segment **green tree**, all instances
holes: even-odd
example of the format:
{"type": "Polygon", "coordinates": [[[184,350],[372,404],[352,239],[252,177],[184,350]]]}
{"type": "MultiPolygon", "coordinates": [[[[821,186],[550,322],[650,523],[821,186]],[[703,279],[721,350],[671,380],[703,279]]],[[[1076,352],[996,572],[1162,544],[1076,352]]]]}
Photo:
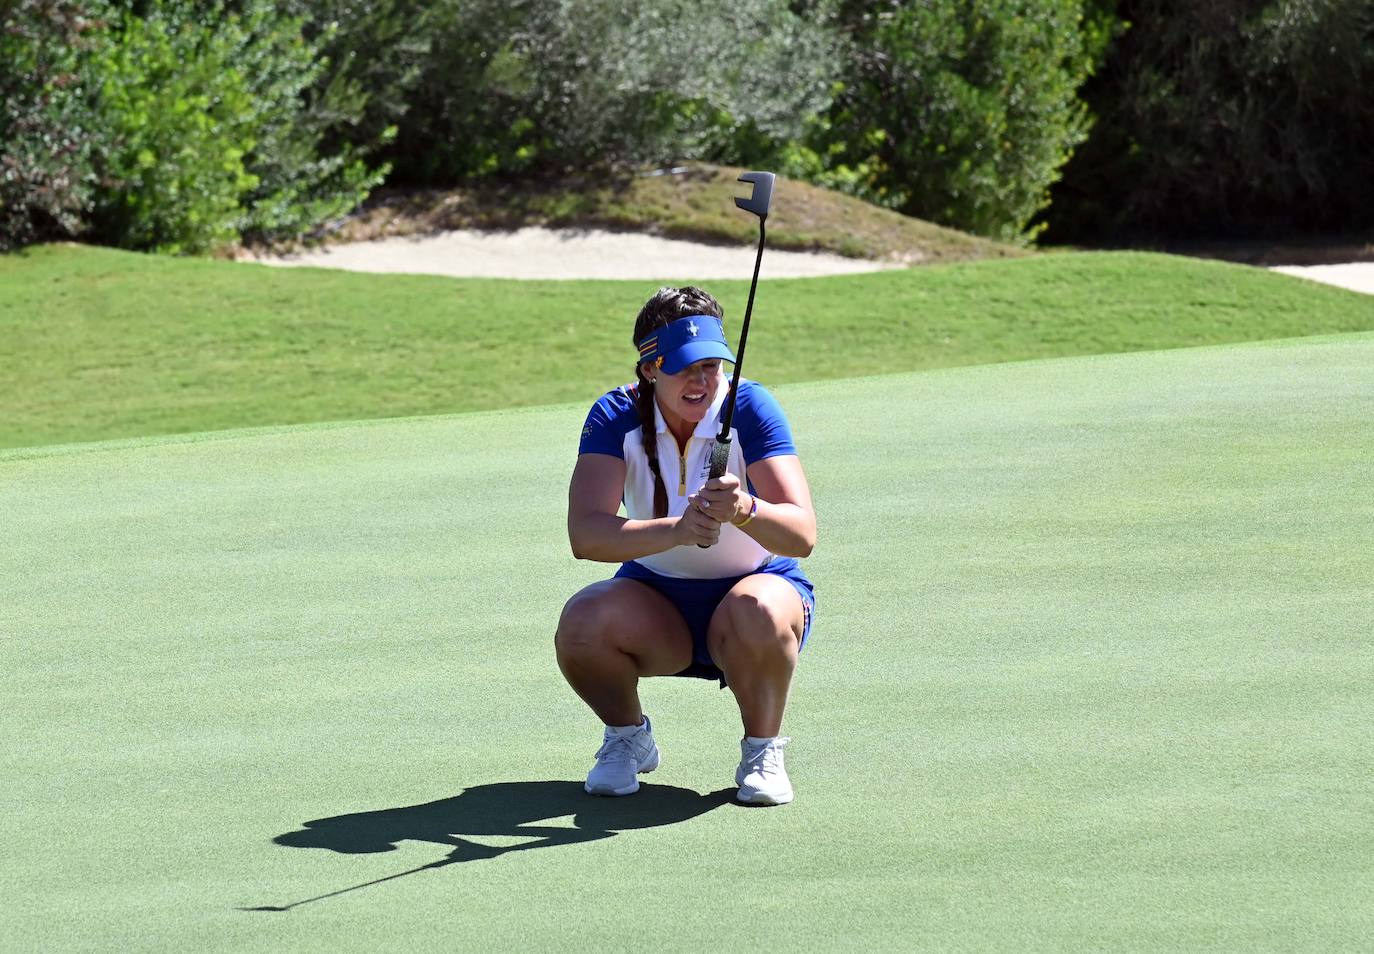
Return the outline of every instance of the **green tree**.
{"type": "Polygon", "coordinates": [[[317,44],[305,39],[302,19],[283,15],[265,0],[239,3],[154,0],[139,11],[130,8],[111,22],[109,39],[96,56],[95,69],[101,77],[99,111],[109,145],[100,162],[101,183],[94,217],[97,237],[112,244],[174,252],[200,253],[235,242],[244,235],[272,238],[297,235],[356,206],[383,177],[384,170],[370,170],[348,143],[327,154],[320,147],[326,131],[340,117],[360,114],[365,98],[347,83],[315,90],[326,66],[317,44]]]}
{"type": "Polygon", "coordinates": [[[259,182],[246,168],[245,158],[256,143],[251,117],[252,103],[248,83],[226,49],[205,32],[158,9],[145,18],[126,13],[116,24],[117,37],[95,62],[101,79],[101,111],[111,133],[111,147],[100,163],[104,182],[96,212],[99,234],[115,244],[173,252],[200,252],[235,241],[244,220],[239,201],[259,182]]]}
{"type": "Polygon", "coordinates": [[[1048,190],[1074,149],[1085,138],[1090,125],[1089,111],[1076,94],[1100,57],[1112,28],[1111,17],[1079,0],[841,0],[833,13],[850,46],[843,88],[825,124],[813,134],[812,148],[824,160],[825,175],[874,201],[905,213],[1004,240],[1027,241],[1038,231],[1031,218],[1048,203],[1048,190]]]}
{"type": "Polygon", "coordinates": [[[1052,238],[1065,241],[1131,237],[1222,237],[1374,228],[1374,0],[1219,0],[1204,5],[1151,0],[1120,0],[1117,6],[1131,28],[1112,45],[1104,69],[1084,91],[1100,118],[1089,140],[1067,168],[1048,215],[1052,238]]]}
{"type": "Polygon", "coordinates": [[[823,26],[792,12],[785,0],[647,0],[514,0],[451,0],[434,17],[433,55],[417,88],[417,99],[401,129],[396,148],[398,173],[411,180],[431,182],[492,173],[551,172],[723,156],[737,138],[782,141],[801,135],[805,117],[826,107],[837,62],[831,35],[823,26]]]}
{"type": "Polygon", "coordinates": [[[95,175],[91,157],[98,148],[91,79],[83,57],[100,25],[87,11],[89,5],[71,0],[0,0],[0,250],[51,237],[73,237],[81,232],[94,194],[95,175]]]}
{"type": "Polygon", "coordinates": [[[424,67],[434,53],[434,31],[444,4],[415,0],[293,0],[277,4],[279,9],[301,20],[304,39],[318,48],[325,68],[304,95],[312,121],[322,132],[321,151],[330,155],[347,146],[370,158],[387,150],[395,131],[409,111],[424,67]]]}

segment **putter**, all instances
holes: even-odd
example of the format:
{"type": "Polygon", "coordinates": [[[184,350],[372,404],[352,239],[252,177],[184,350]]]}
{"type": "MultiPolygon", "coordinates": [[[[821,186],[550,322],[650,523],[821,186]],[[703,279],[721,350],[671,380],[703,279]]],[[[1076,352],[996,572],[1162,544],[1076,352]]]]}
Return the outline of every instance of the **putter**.
{"type": "Polygon", "coordinates": [[[712,449],[708,474],[710,478],[718,478],[726,472],[732,442],[730,436],[747,339],[765,242],[765,222],[770,210],[776,175],[768,172],[747,172],[739,177],[738,181],[752,183],[752,195],[746,198],[735,197],[736,206],[759,217],[759,238],[755,263],[729,394],[721,424],[721,429],[712,449]]]}

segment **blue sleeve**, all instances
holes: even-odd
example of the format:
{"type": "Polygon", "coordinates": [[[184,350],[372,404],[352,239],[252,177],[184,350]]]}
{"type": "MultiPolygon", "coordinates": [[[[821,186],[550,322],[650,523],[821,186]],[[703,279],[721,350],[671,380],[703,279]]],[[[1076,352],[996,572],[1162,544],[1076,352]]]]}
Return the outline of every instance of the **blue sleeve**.
{"type": "Polygon", "coordinates": [[[747,466],[768,457],[796,454],[791,431],[783,410],[776,400],[763,386],[751,381],[741,381],[736,409],[735,425],[747,466]]]}
{"type": "Polygon", "coordinates": [[[592,453],[603,454],[624,459],[624,441],[626,434],[641,427],[630,386],[623,386],[605,394],[593,405],[583,426],[578,454],[592,453]]]}

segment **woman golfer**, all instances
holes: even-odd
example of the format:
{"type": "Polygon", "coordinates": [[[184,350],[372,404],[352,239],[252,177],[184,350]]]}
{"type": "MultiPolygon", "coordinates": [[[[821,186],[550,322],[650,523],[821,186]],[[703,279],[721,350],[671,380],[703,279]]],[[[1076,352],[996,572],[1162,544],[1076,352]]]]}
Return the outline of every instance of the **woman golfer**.
{"type": "Polygon", "coordinates": [[[607,726],[585,789],[597,795],[629,795],[639,790],[638,774],[653,771],[661,759],[636,689],[640,677],[670,675],[718,679],[733,690],[743,721],[742,756],[736,774],[739,801],[773,806],[791,801],[794,793],[784,766],[780,730],[792,675],[812,622],[815,595],[797,560],[813,551],[817,529],[809,489],[782,410],[771,395],[754,381],[739,382],[728,470],[722,478],[708,480],[709,459],[730,387],[722,363],[735,361],[724,336],[721,305],[700,288],[662,288],[641,309],[634,329],[638,383],[613,389],[594,404],[586,420],[569,492],[568,526],[572,550],[577,558],[621,564],[614,577],[582,589],[564,606],[556,636],[557,661],[569,684],[607,726]]]}

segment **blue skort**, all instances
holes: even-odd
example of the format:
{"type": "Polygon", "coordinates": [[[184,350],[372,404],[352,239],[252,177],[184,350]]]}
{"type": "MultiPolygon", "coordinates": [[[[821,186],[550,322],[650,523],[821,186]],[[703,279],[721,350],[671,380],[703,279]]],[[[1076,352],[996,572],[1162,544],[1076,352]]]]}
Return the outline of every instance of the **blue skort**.
{"type": "MultiPolygon", "coordinates": [[[[710,621],[718,605],[736,584],[750,574],[725,578],[689,579],[662,576],[634,561],[623,563],[613,578],[637,580],[650,586],[667,598],[680,612],[691,634],[693,645],[693,662],[675,676],[719,680],[722,687],[726,684],[724,675],[714,663],[709,653],[707,637],[710,621]]],[[[804,626],[801,647],[805,646],[811,632],[815,606],[814,586],[801,570],[799,561],[794,558],[775,558],[753,573],[775,574],[787,580],[800,595],[804,611],[804,626]]]]}

